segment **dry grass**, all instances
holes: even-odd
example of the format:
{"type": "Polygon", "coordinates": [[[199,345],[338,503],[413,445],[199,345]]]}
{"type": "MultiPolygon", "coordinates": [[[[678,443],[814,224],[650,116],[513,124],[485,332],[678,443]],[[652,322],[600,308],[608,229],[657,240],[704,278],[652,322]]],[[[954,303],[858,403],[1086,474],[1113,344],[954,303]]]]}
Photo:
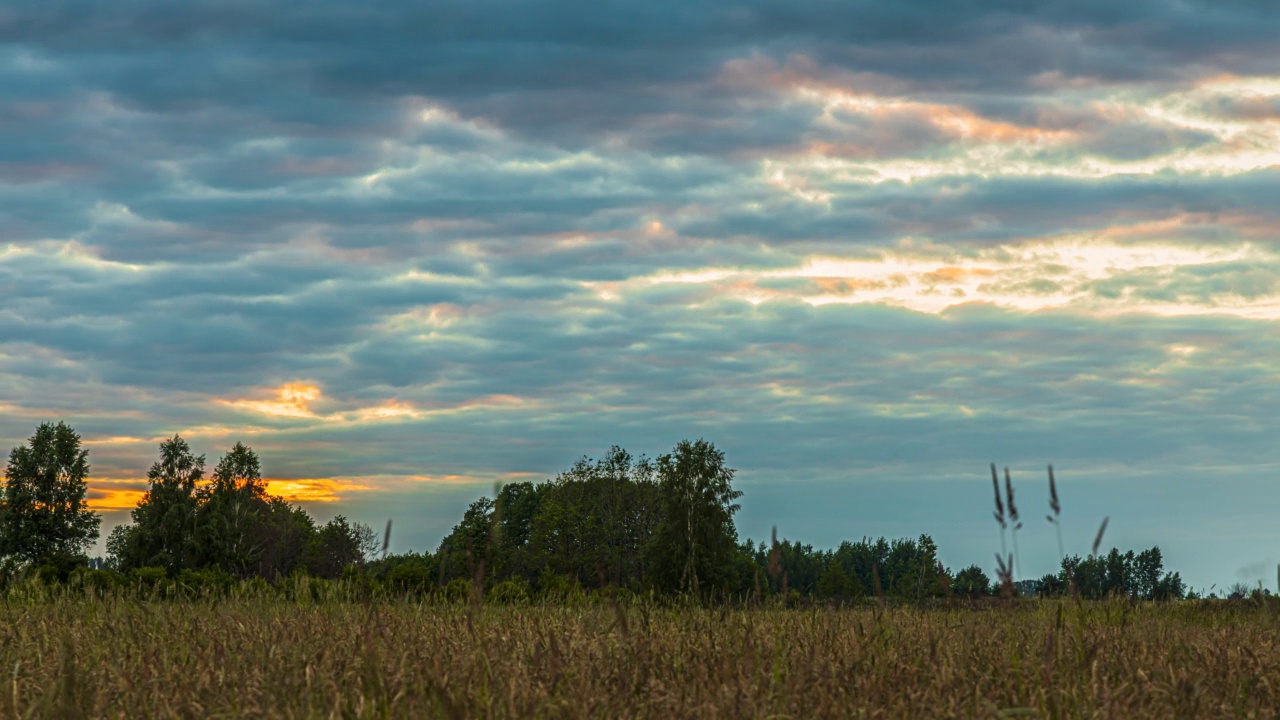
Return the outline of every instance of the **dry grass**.
{"type": "Polygon", "coordinates": [[[13,601],[2,607],[0,629],[0,715],[7,717],[796,717],[1271,717],[1280,706],[1280,654],[1275,615],[1247,606],[1038,603],[922,609],[709,610],[611,606],[502,608],[384,602],[296,604],[283,601],[155,602],[53,598],[43,602],[13,601]]]}

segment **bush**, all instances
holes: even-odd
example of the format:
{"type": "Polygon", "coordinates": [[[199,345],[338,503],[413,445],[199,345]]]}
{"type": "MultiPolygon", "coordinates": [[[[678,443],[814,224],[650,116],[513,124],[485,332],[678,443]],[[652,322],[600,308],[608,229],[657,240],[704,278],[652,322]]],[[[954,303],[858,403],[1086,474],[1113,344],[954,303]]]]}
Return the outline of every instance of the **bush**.
{"type": "Polygon", "coordinates": [[[627,588],[611,585],[598,589],[593,595],[593,598],[599,601],[610,602],[616,602],[625,604],[633,602],[637,596],[634,592],[627,588]]]}
{"type": "Polygon", "coordinates": [[[528,593],[523,585],[511,580],[507,580],[496,585],[488,591],[488,598],[490,603],[507,605],[524,604],[528,602],[528,593]]]}
{"type": "Polygon", "coordinates": [[[585,601],[585,594],[576,579],[571,578],[566,575],[544,572],[539,582],[541,596],[545,601],[566,604],[577,604],[585,601]]]}
{"type": "Polygon", "coordinates": [[[36,570],[36,575],[45,585],[64,584],[68,582],[73,572],[82,568],[88,568],[88,558],[82,555],[56,554],[45,558],[44,563],[36,570]]]}
{"type": "Polygon", "coordinates": [[[191,597],[224,596],[228,595],[235,582],[231,575],[217,568],[209,568],[202,570],[184,570],[177,576],[177,582],[180,588],[191,597]]]}
{"type": "MultiPolygon", "coordinates": [[[[429,568],[423,565],[414,563],[406,563],[394,567],[386,576],[386,583],[391,590],[400,593],[425,593],[432,583],[432,579],[429,568]]],[[[466,580],[455,581],[466,583],[466,580]]]]}
{"type": "Polygon", "coordinates": [[[266,580],[260,577],[255,577],[234,585],[232,589],[232,596],[238,599],[260,599],[272,597],[274,593],[272,588],[266,580]]]}
{"type": "Polygon", "coordinates": [[[126,584],[126,579],[120,574],[113,571],[84,568],[74,571],[69,579],[70,586],[80,589],[87,594],[102,597],[126,584]]]}
{"type": "Polygon", "coordinates": [[[444,596],[447,601],[457,603],[467,601],[471,595],[472,589],[472,581],[459,578],[451,581],[444,587],[444,596]]]}
{"type": "Polygon", "coordinates": [[[354,598],[363,599],[369,599],[377,594],[379,586],[369,571],[358,565],[353,564],[345,568],[340,579],[341,586],[354,598]]]}
{"type": "Polygon", "coordinates": [[[143,567],[141,568],[136,568],[130,572],[130,577],[139,587],[151,589],[163,585],[168,578],[166,570],[161,567],[143,567]]]}

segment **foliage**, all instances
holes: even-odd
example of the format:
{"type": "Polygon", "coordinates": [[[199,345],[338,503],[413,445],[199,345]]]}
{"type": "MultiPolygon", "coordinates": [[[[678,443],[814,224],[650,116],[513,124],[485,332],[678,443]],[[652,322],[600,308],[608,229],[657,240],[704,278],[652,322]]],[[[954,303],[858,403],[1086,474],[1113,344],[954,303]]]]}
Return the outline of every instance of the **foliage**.
{"type": "Polygon", "coordinates": [[[528,591],[523,584],[512,580],[507,580],[492,587],[486,596],[489,602],[500,605],[523,604],[529,600],[528,591]]]}
{"type": "Polygon", "coordinates": [[[150,468],[147,475],[150,487],[131,514],[134,526],[119,526],[112,531],[107,543],[108,550],[120,568],[161,567],[171,574],[195,565],[201,550],[197,530],[199,503],[197,488],[203,477],[205,457],[193,455],[187,442],[176,435],[160,444],[160,457],[150,468]]]}
{"type": "Polygon", "coordinates": [[[473,592],[473,582],[459,578],[451,581],[443,588],[444,598],[450,602],[457,603],[463,602],[470,598],[473,592]]]}
{"type": "Polygon", "coordinates": [[[655,587],[668,592],[684,592],[696,596],[729,592],[727,568],[731,565],[738,541],[732,517],[739,507],[735,502],[742,494],[731,486],[734,471],[725,465],[724,453],[702,439],[695,441],[681,441],[672,452],[657,458],[657,476],[662,505],[662,512],[649,547],[650,567],[655,587]]]}
{"type": "Polygon", "coordinates": [[[160,444],[160,456],[148,472],[149,488],[131,515],[134,524],[115,527],[106,543],[111,566],[123,571],[145,568],[161,568],[170,579],[194,571],[211,573],[187,578],[240,577],[284,578],[301,570],[320,578],[338,578],[348,566],[363,562],[371,548],[373,531],[340,515],[319,528],[305,511],[267,493],[262,479],[260,462],[253,450],[238,442],[218,463],[209,482],[204,482],[205,457],[194,455],[186,441],[176,435],[160,444]]]}
{"type": "Polygon", "coordinates": [[[916,600],[944,596],[953,581],[945,572],[939,575],[936,545],[930,536],[922,535],[918,539],[876,540],[864,539],[857,543],[845,541],[834,551],[816,550],[810,545],[784,540],[770,547],[762,542],[753,548],[745,547],[764,574],[764,589],[772,593],[786,593],[790,590],[797,590],[804,595],[816,594],[821,597],[861,598],[869,594],[916,600]]]}
{"type": "Polygon", "coordinates": [[[26,445],[14,448],[9,456],[5,477],[3,506],[0,510],[0,554],[10,555],[39,566],[54,556],[61,558],[83,556],[84,552],[97,539],[100,517],[85,505],[86,481],[90,468],[79,435],[63,422],[41,424],[26,445]]]}
{"type": "MultiPolygon", "coordinates": [[[[149,489],[132,513],[133,524],[116,527],[106,541],[110,561],[87,569],[82,547],[96,534],[97,518],[83,507],[87,457],[74,430],[62,423],[41,425],[28,444],[11,452],[0,519],[0,543],[8,552],[0,571],[0,591],[31,575],[48,584],[65,584],[100,596],[128,587],[172,597],[266,597],[282,587],[290,598],[408,596],[515,603],[533,600],[570,605],[653,594],[729,603],[747,600],[792,606],[815,603],[857,604],[869,598],[919,603],[946,597],[979,598],[992,592],[990,578],[976,565],[953,574],[941,563],[932,537],[846,541],[829,551],[791,540],[739,543],[733,519],[740,496],[723,453],[707,440],[683,441],[653,462],[614,446],[599,461],[584,457],[550,481],[512,483],[472,502],[435,552],[377,556],[382,543],[371,527],[337,516],[320,526],[303,510],[267,493],[259,459],[251,448],[237,442],[205,478],[205,463],[179,435],[164,440],[148,473],[149,489]]],[[[1074,591],[1091,600],[1118,594],[1135,599],[1170,600],[1187,596],[1179,574],[1164,571],[1159,547],[1144,551],[1065,559],[1060,573],[1018,583],[1022,594],[1058,597],[1074,591]]],[[[994,474],[998,515],[1014,513],[1008,478],[1004,506],[994,474]]]]}
{"type": "Polygon", "coordinates": [[[1131,550],[1123,554],[1115,547],[1106,555],[1091,556],[1083,559],[1077,556],[1065,558],[1050,592],[1042,587],[1042,594],[1052,596],[1065,594],[1073,587],[1080,596],[1089,599],[1098,599],[1112,595],[1148,600],[1172,600],[1184,598],[1187,589],[1178,572],[1164,572],[1162,554],[1158,546],[1136,554],[1131,550]]]}
{"type": "Polygon", "coordinates": [[[424,593],[436,585],[435,558],[429,555],[418,555],[410,553],[403,555],[393,556],[376,569],[384,579],[387,587],[398,594],[411,593],[424,593]]]}
{"type": "Polygon", "coordinates": [[[951,582],[951,590],[957,595],[965,597],[974,598],[986,596],[992,594],[992,584],[990,579],[982,569],[974,564],[960,571],[951,582]]]}

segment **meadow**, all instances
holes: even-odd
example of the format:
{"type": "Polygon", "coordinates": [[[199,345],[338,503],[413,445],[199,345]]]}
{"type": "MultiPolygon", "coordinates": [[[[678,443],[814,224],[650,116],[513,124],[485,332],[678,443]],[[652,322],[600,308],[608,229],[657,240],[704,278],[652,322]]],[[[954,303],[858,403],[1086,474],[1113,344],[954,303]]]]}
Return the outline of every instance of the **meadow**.
{"type": "Polygon", "coordinates": [[[865,603],[855,607],[698,607],[636,599],[505,605],[443,601],[438,595],[357,601],[303,587],[255,595],[240,588],[228,596],[181,599],[114,591],[99,597],[61,587],[27,583],[9,589],[0,608],[0,715],[11,717],[529,718],[534,717],[676,718],[963,717],[1273,717],[1280,706],[1280,663],[1275,608],[1248,601],[1151,602],[1050,600],[947,601],[918,606],[865,603]]]}

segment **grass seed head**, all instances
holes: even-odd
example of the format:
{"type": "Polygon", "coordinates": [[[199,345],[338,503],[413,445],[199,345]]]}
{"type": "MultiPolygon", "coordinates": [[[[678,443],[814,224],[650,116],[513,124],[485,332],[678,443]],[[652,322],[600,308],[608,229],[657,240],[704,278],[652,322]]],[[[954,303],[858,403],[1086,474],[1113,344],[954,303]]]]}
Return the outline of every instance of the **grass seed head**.
{"type": "Polygon", "coordinates": [[[1019,516],[1014,501],[1014,494],[1011,482],[1010,471],[1006,465],[1004,472],[1007,498],[1008,514],[1011,522],[1017,523],[1019,516]]]}
{"type": "Polygon", "coordinates": [[[993,514],[996,520],[1000,525],[1003,530],[1006,526],[1005,513],[1000,491],[999,482],[996,466],[993,462],[991,468],[995,502],[995,510],[993,514]]]}
{"type": "Polygon", "coordinates": [[[1050,493],[1050,506],[1055,517],[1060,515],[1061,508],[1057,492],[1052,464],[1048,464],[1048,470],[1050,493]]]}
{"type": "Polygon", "coordinates": [[[1103,518],[1103,520],[1093,543],[1091,554],[1093,555],[1097,555],[1109,520],[1109,516],[1103,518]]]}

